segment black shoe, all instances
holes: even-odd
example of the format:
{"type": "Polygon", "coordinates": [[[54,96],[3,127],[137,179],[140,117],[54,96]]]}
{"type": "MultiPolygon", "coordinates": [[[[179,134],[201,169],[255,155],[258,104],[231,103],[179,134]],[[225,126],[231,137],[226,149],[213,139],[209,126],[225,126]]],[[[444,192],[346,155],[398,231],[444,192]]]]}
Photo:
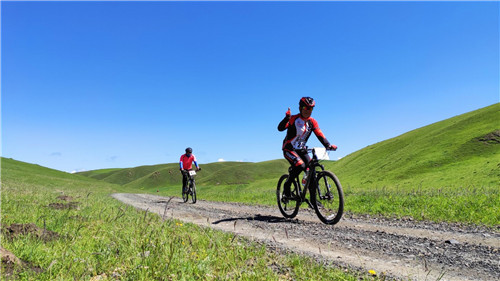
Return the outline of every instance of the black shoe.
{"type": "Polygon", "coordinates": [[[292,186],[288,185],[287,185],[286,181],[283,188],[283,193],[285,197],[290,198],[291,196],[291,192],[290,187],[292,186]]]}
{"type": "Polygon", "coordinates": [[[289,189],[287,193],[286,189],[283,194],[283,196],[287,198],[291,198],[291,193],[289,189]]]}

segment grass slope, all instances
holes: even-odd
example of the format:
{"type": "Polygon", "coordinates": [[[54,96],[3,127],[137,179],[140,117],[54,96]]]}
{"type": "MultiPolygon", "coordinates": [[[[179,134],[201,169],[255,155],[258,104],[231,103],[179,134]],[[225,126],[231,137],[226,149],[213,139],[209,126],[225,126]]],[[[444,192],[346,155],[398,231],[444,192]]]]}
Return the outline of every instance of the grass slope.
{"type": "Polygon", "coordinates": [[[52,169],[37,165],[2,157],[1,160],[1,176],[3,188],[10,183],[15,182],[16,184],[40,186],[52,189],[57,190],[59,186],[64,186],[73,188],[91,190],[95,188],[110,192],[124,191],[124,189],[120,186],[99,181],[82,175],[72,174],[52,169]]]}
{"type": "Polygon", "coordinates": [[[500,103],[493,105],[420,128],[391,139],[375,144],[349,155],[337,162],[328,164],[327,167],[336,173],[342,181],[347,199],[347,209],[352,212],[361,213],[410,216],[419,219],[445,220],[480,223],[496,225],[500,223],[500,155],[500,103]]]}
{"type": "MultiPolygon", "coordinates": [[[[274,160],[257,163],[243,162],[219,162],[202,165],[202,169],[199,173],[198,177],[197,184],[202,186],[219,185],[235,185],[248,184],[263,179],[275,178],[287,171],[288,165],[288,161],[284,160],[274,160]]],[[[88,171],[79,173],[81,175],[90,177],[112,183],[122,185],[131,189],[150,189],[161,188],[172,185],[178,185],[181,181],[182,177],[179,171],[179,165],[176,163],[148,166],[141,166],[132,168],[120,169],[109,169],[88,171]]]]}
{"type": "Polygon", "coordinates": [[[499,186],[500,172],[499,166],[500,160],[500,102],[488,107],[461,115],[414,130],[394,138],[372,145],[349,155],[337,162],[329,165],[342,178],[344,183],[361,188],[371,188],[375,186],[390,185],[433,186],[437,187],[446,186],[499,186]]]}
{"type": "MultiPolygon", "coordinates": [[[[417,129],[399,136],[367,147],[351,154],[338,161],[325,162],[326,166],[334,171],[342,178],[342,182],[352,187],[363,188],[388,185],[435,186],[486,186],[499,184],[500,170],[498,165],[500,161],[500,124],[500,103],[485,108],[461,115],[417,129]]],[[[203,169],[199,174],[198,185],[230,185],[248,184],[255,181],[276,178],[287,171],[288,165],[285,160],[273,160],[259,163],[226,162],[214,163],[202,165],[203,169]]],[[[83,172],[78,174],[133,188],[156,188],[179,184],[181,177],[176,163],[120,169],[106,169],[83,172]]]]}

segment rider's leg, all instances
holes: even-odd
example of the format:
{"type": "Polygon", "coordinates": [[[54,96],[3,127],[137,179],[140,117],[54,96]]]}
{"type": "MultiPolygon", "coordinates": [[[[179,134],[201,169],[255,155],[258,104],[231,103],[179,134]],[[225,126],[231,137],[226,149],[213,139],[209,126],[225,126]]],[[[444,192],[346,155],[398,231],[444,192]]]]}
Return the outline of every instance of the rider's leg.
{"type": "MultiPolygon", "coordinates": [[[[304,160],[299,155],[296,151],[292,151],[288,150],[284,149],[286,150],[283,150],[285,158],[288,160],[292,167],[289,172],[289,177],[285,183],[284,184],[284,193],[286,197],[291,197],[291,184],[292,182],[306,167],[304,160]]],[[[306,161],[310,159],[306,153],[307,159],[306,157],[306,161]]]]}
{"type": "Polygon", "coordinates": [[[187,179],[187,175],[184,173],[182,173],[183,180],[182,181],[182,192],[184,193],[186,191],[187,179]]]}
{"type": "Polygon", "coordinates": [[[291,197],[291,184],[293,180],[294,179],[305,169],[305,165],[303,163],[302,165],[296,166],[291,169],[290,168],[289,177],[287,180],[284,184],[284,193],[286,197],[291,197]]]}

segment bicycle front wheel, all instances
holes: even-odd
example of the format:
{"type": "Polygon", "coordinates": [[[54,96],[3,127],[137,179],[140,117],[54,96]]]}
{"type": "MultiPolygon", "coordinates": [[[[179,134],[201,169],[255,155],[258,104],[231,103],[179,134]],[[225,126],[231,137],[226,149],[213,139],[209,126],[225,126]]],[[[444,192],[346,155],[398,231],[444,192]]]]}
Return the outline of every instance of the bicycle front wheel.
{"type": "Polygon", "coordinates": [[[193,204],[196,203],[197,199],[196,192],[196,188],[194,180],[192,183],[191,190],[192,194],[191,195],[192,202],[193,204]]]}
{"type": "Polygon", "coordinates": [[[182,198],[184,203],[186,203],[188,200],[188,192],[183,189],[182,194],[182,198]]]}
{"type": "Polygon", "coordinates": [[[291,194],[294,199],[285,198],[283,188],[285,183],[289,176],[290,175],[284,174],[286,175],[282,175],[278,182],[277,187],[276,193],[278,206],[280,211],[285,218],[294,218],[297,214],[299,210],[300,204],[299,193],[296,181],[292,181],[290,188],[291,190],[291,194]]]}
{"type": "Polygon", "coordinates": [[[326,224],[337,224],[341,218],[343,213],[344,203],[343,192],[342,187],[336,175],[328,171],[322,171],[317,173],[317,187],[311,190],[311,194],[312,204],[319,219],[326,224]]]}

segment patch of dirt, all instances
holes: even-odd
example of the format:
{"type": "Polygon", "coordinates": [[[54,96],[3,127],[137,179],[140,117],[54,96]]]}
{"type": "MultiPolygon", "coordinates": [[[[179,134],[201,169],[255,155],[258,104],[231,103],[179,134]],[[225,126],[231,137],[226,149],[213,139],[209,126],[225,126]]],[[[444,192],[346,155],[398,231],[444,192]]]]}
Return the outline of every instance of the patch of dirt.
{"type": "Polygon", "coordinates": [[[21,260],[11,252],[7,250],[0,246],[1,265],[1,269],[2,275],[6,280],[13,280],[15,276],[16,272],[24,271],[28,269],[38,273],[42,272],[41,268],[37,266],[32,266],[31,264],[21,260]]]}
{"type": "Polygon", "coordinates": [[[78,208],[79,203],[77,202],[70,202],[66,204],[62,203],[51,203],[47,206],[54,209],[62,210],[65,209],[78,209],[79,207],[78,208]]]}
{"type": "Polygon", "coordinates": [[[34,223],[24,224],[20,224],[14,223],[8,227],[2,228],[6,238],[12,239],[20,235],[32,235],[35,237],[44,241],[49,241],[54,240],[59,238],[59,234],[50,230],[45,229],[37,227],[34,223]]]}
{"type": "Polygon", "coordinates": [[[200,200],[195,204],[185,203],[178,197],[165,197],[142,194],[113,194],[114,198],[140,209],[156,213],[165,218],[172,218],[232,233],[264,244],[271,250],[283,253],[292,252],[312,257],[322,264],[358,271],[366,275],[371,269],[387,279],[402,280],[500,280],[500,229],[492,230],[484,227],[455,224],[424,222],[416,222],[412,220],[389,219],[347,215],[335,226],[322,224],[311,209],[301,209],[297,217],[291,220],[283,218],[277,207],[253,206],[234,203],[213,202],[200,200]]]}
{"type": "Polygon", "coordinates": [[[68,202],[73,200],[73,197],[65,195],[61,195],[56,198],[64,201],[68,201],[68,202]]]}
{"type": "Polygon", "coordinates": [[[490,144],[499,144],[500,142],[500,130],[496,130],[484,136],[479,138],[479,141],[490,144]]]}
{"type": "Polygon", "coordinates": [[[2,275],[7,278],[13,275],[16,267],[21,267],[22,263],[20,259],[15,256],[14,254],[7,250],[1,247],[0,248],[1,261],[2,271],[2,275]]]}

